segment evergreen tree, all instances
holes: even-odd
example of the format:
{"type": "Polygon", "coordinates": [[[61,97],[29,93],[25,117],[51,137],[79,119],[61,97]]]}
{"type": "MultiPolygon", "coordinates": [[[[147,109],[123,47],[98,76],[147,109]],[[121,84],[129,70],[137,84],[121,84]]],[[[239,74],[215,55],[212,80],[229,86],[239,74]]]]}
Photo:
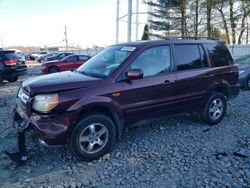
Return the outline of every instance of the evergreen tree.
{"type": "Polygon", "coordinates": [[[149,27],[147,23],[144,27],[144,30],[141,40],[150,40],[149,27]]]}

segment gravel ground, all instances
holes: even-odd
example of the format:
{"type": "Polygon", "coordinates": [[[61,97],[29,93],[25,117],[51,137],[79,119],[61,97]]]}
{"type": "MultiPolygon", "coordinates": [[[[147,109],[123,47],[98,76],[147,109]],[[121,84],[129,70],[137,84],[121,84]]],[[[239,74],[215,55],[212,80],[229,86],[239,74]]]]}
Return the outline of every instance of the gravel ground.
{"type": "Polygon", "coordinates": [[[21,78],[19,82],[15,83],[5,83],[0,89],[0,172],[0,187],[84,187],[195,187],[250,187],[250,110],[249,106],[250,102],[250,92],[242,91],[239,97],[229,102],[227,114],[223,121],[218,126],[208,126],[194,121],[187,115],[182,115],[167,117],[161,119],[138,123],[139,126],[127,130],[122,139],[117,142],[112,152],[106,155],[97,161],[89,162],[79,161],[72,157],[67,148],[45,148],[33,142],[28,137],[28,149],[30,152],[30,160],[24,166],[18,166],[11,162],[4,154],[5,150],[11,151],[16,150],[16,130],[12,127],[11,114],[10,112],[15,103],[15,95],[17,88],[21,81],[35,75],[41,74],[39,70],[39,66],[34,66],[29,68],[28,76],[21,78]]]}

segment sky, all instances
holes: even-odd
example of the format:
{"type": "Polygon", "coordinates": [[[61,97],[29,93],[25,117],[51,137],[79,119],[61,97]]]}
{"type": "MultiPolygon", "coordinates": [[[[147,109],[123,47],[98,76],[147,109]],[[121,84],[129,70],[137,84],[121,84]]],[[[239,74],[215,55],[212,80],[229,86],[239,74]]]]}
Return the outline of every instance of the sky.
{"type": "MultiPolygon", "coordinates": [[[[83,48],[94,46],[92,45],[105,46],[110,45],[115,43],[116,29],[116,0],[0,0],[0,48],[3,42],[3,46],[16,46],[20,45],[25,46],[39,46],[43,47],[48,46],[61,46],[65,45],[64,38],[64,29],[66,25],[69,45],[79,46],[83,48]]],[[[126,17],[120,21],[119,42],[125,42],[126,38],[126,17]]],[[[120,16],[126,15],[127,5],[127,0],[120,0],[121,11],[120,16]]],[[[140,20],[139,35],[142,35],[144,25],[146,16],[142,14],[139,17],[140,20]]],[[[145,6],[140,0],[140,12],[145,10],[145,6]]],[[[135,28],[132,28],[132,39],[135,39],[135,28]]],[[[133,0],[133,11],[135,11],[135,1],[133,0]]],[[[133,15],[133,20],[136,18],[133,15]]]]}

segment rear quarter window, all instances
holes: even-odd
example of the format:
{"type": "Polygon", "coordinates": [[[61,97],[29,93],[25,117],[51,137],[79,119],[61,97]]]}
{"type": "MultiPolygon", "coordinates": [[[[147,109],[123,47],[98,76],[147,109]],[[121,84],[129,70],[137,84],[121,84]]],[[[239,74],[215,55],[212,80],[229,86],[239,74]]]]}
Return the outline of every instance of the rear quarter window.
{"type": "Polygon", "coordinates": [[[233,64],[233,59],[229,51],[225,45],[216,43],[214,44],[204,44],[206,47],[208,51],[209,55],[209,57],[214,66],[217,67],[227,66],[228,65],[233,64]]]}

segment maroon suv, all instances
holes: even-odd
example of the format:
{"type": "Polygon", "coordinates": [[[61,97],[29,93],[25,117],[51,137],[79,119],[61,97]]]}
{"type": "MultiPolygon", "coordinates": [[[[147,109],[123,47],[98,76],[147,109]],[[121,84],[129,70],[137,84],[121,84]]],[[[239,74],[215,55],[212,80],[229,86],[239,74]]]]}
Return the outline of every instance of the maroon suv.
{"type": "Polygon", "coordinates": [[[41,144],[49,146],[62,145],[67,145],[76,157],[87,160],[97,159],[109,151],[114,144],[116,139],[120,138],[125,127],[129,126],[142,119],[168,115],[181,112],[199,112],[205,123],[210,124],[218,124],[223,118],[226,112],[227,102],[230,98],[237,96],[239,92],[238,77],[238,69],[225,45],[217,40],[169,39],[167,40],[127,43],[110,46],[92,58],[76,70],[37,77],[23,82],[18,94],[17,101],[16,117],[19,121],[19,126],[29,126],[33,133],[38,137],[41,144]]]}

